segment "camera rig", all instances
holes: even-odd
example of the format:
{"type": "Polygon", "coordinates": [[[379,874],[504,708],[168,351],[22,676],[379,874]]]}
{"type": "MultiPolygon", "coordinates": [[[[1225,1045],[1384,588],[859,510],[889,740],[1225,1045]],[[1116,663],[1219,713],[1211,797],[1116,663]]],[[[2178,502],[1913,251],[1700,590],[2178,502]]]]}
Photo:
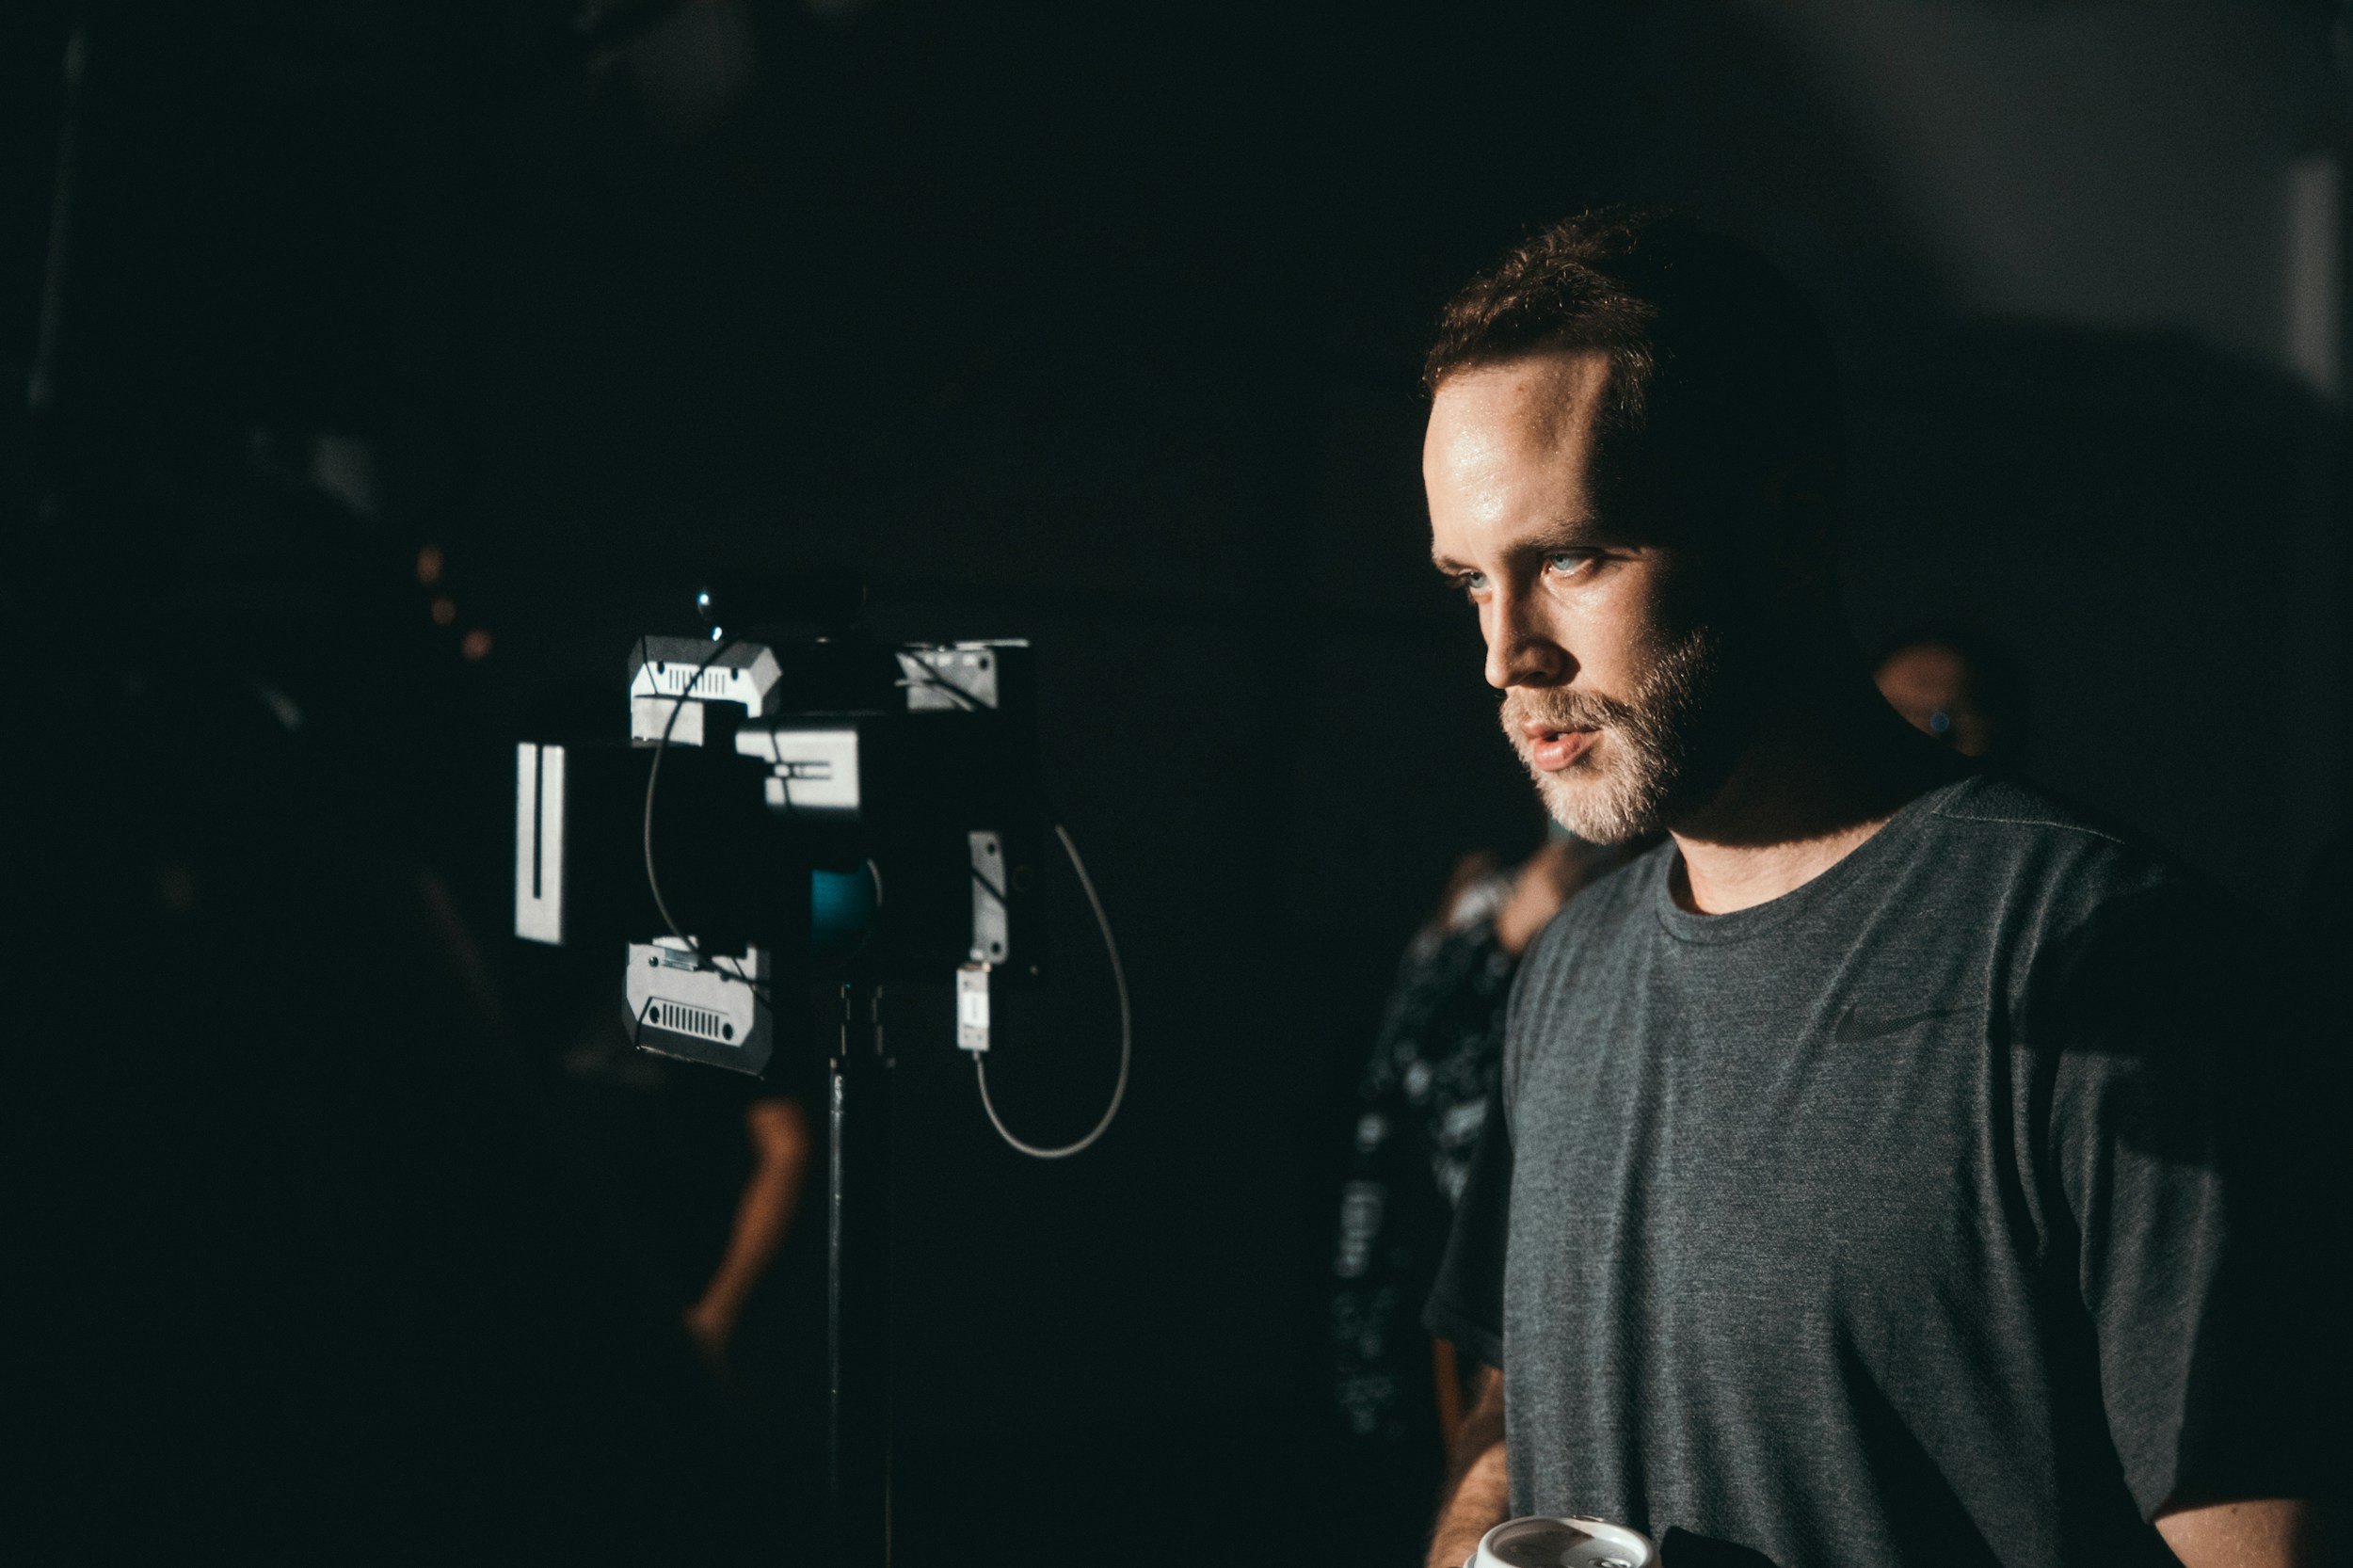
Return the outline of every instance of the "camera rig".
{"type": "Polygon", "coordinates": [[[882,646],[839,641],[782,643],[642,636],[629,656],[627,742],[522,742],[518,749],[515,907],[518,936],[557,946],[596,939],[626,942],[626,997],[633,1037],[641,1049],[759,1075],[801,1013],[775,1002],[828,980],[873,982],[959,973],[960,1040],[984,1049],[990,981],[1043,975],[1043,936],[1030,910],[1048,833],[1037,778],[1029,646],[1019,640],[882,646]]]}
{"type": "Polygon", "coordinates": [[[627,662],[627,739],[518,744],[514,918],[519,937],[546,944],[610,942],[626,951],[624,1000],[636,1046],[664,1055],[758,1076],[779,1050],[826,1048],[830,1508],[836,1560],[851,1568],[888,1561],[888,1315],[890,1061],[881,1027],[884,985],[894,979],[955,977],[957,1045],[973,1056],[982,1107],[1001,1137],[1021,1153],[1052,1160],[1086,1149],[1109,1128],[1124,1097],[1131,1036],[1126,982],[1104,907],[1065,828],[1048,820],[1039,781],[1030,647],[1020,640],[882,645],[852,637],[728,637],[715,626],[708,637],[644,635],[627,662]],[[1086,1136],[1055,1148],[1025,1144],[1000,1119],[987,1091],[992,983],[1044,976],[1039,859],[1050,833],[1067,856],[1102,936],[1120,1005],[1120,1071],[1105,1112],[1086,1136]]]}

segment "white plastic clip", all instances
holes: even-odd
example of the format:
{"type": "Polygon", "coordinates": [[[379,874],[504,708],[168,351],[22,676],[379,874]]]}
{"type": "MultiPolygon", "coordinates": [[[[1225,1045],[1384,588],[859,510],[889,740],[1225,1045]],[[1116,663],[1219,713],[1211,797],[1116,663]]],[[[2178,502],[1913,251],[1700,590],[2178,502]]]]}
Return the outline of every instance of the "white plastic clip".
{"type": "Polygon", "coordinates": [[[986,1052],[990,1044],[990,1005],[989,984],[990,966],[984,963],[968,963],[959,968],[957,977],[957,1043],[959,1048],[976,1053],[986,1052]]]}

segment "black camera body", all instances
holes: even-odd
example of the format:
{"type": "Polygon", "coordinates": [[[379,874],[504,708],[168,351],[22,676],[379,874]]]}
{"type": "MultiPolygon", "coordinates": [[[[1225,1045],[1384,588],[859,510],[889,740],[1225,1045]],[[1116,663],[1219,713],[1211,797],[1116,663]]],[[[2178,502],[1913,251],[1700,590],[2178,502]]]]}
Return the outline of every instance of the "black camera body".
{"type": "Polygon", "coordinates": [[[608,742],[522,742],[518,748],[514,923],[519,937],[557,945],[601,940],[626,944],[630,1025],[642,1049],[759,1074],[819,982],[944,977],[973,967],[1009,978],[1041,973],[1040,921],[1028,916],[1048,833],[1039,781],[1030,647],[1020,640],[883,645],[854,639],[718,640],[641,637],[627,665],[628,737],[608,742]]]}

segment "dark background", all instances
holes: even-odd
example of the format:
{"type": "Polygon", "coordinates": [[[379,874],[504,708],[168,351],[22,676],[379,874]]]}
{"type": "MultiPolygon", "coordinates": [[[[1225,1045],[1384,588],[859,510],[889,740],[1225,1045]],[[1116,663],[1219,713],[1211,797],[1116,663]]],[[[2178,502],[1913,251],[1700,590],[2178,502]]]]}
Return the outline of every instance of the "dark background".
{"type": "MultiPolygon", "coordinates": [[[[949,1036],[947,983],[893,995],[902,1084],[899,1477],[903,1560],[1007,1560],[1114,1530],[1133,1562],[1243,1558],[1312,1539],[1306,1521],[1347,1488],[1322,1468],[1321,1302],[1345,1101],[1399,950],[1462,851],[1531,845],[1541,824],[1479,680],[1476,629],[1423,564],[1415,376],[1423,334],[1444,295],[1534,224],[1605,200],[1681,200],[1769,248],[1818,298],[1845,356],[1853,428],[1847,593],[1866,648],[1931,623],[1982,632],[2029,671],[2037,774],[2170,844],[2272,918],[2295,919],[2313,854],[2345,817],[2344,11],[2333,4],[1720,3],[1488,8],[977,6],[894,0],[638,6],[267,3],[30,9],[11,23],[0,358],[42,406],[9,436],[26,597],[104,620],[117,574],[178,575],[266,644],[292,597],[397,596],[441,664],[454,739],[426,786],[489,808],[430,846],[497,937],[502,736],[562,682],[612,677],[634,632],[693,628],[668,584],[728,564],[862,569],[885,635],[1026,635],[1041,649],[1047,772],[1118,924],[1139,1019],[1129,1107],[1098,1151],[1040,1165],[995,1142],[949,1036]],[[50,245],[67,35],[86,40],[64,250],[50,245]],[[409,567],[424,543],[443,549],[456,619],[435,629],[409,567]],[[240,521],[255,489],[333,499],[300,523],[240,521]]],[[[1000,1104],[1034,1139],[1081,1131],[1110,1085],[1111,1004],[1080,922],[1062,940],[1064,984],[1018,1016],[995,1061],[1000,1104]]]]}

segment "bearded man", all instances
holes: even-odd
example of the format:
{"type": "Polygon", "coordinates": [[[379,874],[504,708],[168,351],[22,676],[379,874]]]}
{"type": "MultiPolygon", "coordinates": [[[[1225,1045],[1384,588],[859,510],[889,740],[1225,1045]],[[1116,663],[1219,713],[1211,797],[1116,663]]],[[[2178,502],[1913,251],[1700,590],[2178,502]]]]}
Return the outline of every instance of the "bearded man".
{"type": "Polygon", "coordinates": [[[2295,1074],[2319,1054],[2259,925],[2127,834],[2026,785],[1985,775],[1912,728],[1875,693],[1839,622],[1831,566],[1839,428],[1829,359],[1804,305],[1760,260],[1678,219],[1608,211],[1545,231],[1452,302],[1431,357],[1424,470],[1436,565],[1477,610],[1505,730],[1558,821],[1602,843],[1663,829],[1666,841],[1571,904],[1534,945],[1516,983],[1498,1091],[1427,1320],[1494,1369],[1463,1434],[1429,1562],[1461,1565],[1486,1528],[1509,1515],[1592,1513],[1665,1535],[1669,1562],[1701,1561],[1712,1541],[1795,1568],[1929,1564],[2303,1564],[2322,1560],[2320,1496],[2342,1483],[2336,1307],[2324,1295],[2335,1171],[2299,1124],[2295,1074]]]}

